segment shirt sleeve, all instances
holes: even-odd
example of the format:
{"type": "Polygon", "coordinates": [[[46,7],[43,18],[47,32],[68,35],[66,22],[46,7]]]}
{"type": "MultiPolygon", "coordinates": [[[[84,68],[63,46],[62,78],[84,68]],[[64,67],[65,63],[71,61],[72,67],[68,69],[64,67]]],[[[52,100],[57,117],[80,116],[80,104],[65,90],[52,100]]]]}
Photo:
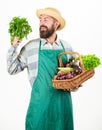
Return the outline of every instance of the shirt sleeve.
{"type": "Polygon", "coordinates": [[[25,47],[22,47],[22,48],[19,54],[17,54],[17,47],[15,47],[11,45],[11,46],[7,53],[7,69],[9,74],[12,74],[10,75],[16,74],[24,70],[24,68],[26,68],[27,67],[26,62],[26,52],[25,54],[26,50],[25,52],[25,47]]]}

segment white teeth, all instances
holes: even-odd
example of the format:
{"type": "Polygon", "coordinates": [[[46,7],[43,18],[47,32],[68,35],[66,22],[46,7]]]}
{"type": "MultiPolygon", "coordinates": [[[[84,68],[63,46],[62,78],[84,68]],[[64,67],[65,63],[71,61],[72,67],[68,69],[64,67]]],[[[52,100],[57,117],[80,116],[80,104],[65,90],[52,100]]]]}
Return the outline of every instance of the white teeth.
{"type": "Polygon", "coordinates": [[[45,31],[47,29],[45,27],[41,27],[40,29],[41,31],[45,31]]]}
{"type": "Polygon", "coordinates": [[[41,27],[41,29],[47,29],[45,27],[41,27]]]}

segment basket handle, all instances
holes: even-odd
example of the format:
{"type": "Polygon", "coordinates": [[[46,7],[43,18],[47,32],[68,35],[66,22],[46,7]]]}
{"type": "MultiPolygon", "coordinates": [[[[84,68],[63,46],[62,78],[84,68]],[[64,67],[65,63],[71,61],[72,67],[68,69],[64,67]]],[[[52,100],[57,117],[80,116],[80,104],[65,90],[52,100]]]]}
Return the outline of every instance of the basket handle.
{"type": "Polygon", "coordinates": [[[59,62],[59,66],[62,67],[63,67],[62,58],[61,56],[64,54],[76,54],[78,57],[80,62],[80,66],[82,70],[85,70],[84,65],[82,61],[82,59],[79,53],[77,52],[71,51],[73,52],[69,51],[71,52],[63,52],[59,54],[58,58],[59,62]]]}

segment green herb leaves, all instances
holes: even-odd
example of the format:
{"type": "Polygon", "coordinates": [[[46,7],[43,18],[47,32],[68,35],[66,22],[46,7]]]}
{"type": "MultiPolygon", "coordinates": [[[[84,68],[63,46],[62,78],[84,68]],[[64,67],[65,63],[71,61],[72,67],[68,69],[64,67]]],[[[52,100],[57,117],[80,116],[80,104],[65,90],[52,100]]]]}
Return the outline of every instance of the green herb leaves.
{"type": "Polygon", "coordinates": [[[12,42],[15,36],[16,36],[20,39],[24,38],[24,36],[27,40],[27,36],[31,31],[32,33],[32,29],[28,22],[26,18],[17,17],[13,17],[13,18],[9,24],[9,28],[8,31],[10,34],[10,41],[12,42]]]}
{"type": "Polygon", "coordinates": [[[91,70],[100,65],[101,63],[100,59],[94,54],[89,54],[87,55],[83,55],[81,56],[82,60],[83,63],[86,70],[91,70]]]}

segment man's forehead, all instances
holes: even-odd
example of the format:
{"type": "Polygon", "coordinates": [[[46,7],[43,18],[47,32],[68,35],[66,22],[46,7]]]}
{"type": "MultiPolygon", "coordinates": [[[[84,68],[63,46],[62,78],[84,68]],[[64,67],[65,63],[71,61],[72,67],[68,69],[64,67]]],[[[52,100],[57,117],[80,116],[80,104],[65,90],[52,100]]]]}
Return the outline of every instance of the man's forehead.
{"type": "Polygon", "coordinates": [[[44,14],[42,14],[42,16],[41,14],[39,18],[41,19],[42,18],[47,18],[52,19],[52,17],[48,15],[44,14]]]}

